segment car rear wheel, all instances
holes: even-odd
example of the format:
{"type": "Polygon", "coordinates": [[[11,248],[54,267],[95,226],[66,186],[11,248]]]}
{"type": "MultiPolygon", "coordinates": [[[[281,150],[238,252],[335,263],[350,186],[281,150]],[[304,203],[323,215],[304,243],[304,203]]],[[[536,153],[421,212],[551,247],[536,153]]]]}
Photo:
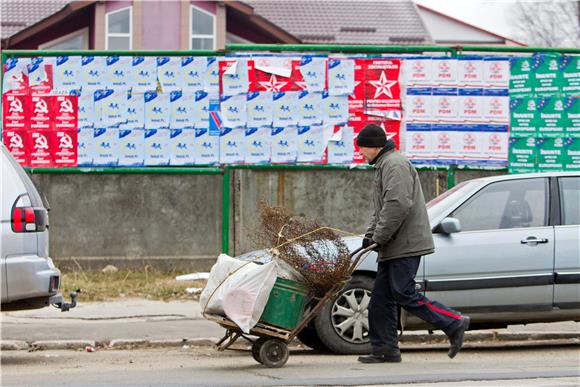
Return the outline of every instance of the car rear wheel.
{"type": "Polygon", "coordinates": [[[370,353],[371,349],[368,333],[368,308],[373,282],[373,277],[357,275],[323,308],[315,320],[316,331],[321,342],[333,352],[343,354],[361,354],[370,353]]]}
{"type": "Polygon", "coordinates": [[[313,326],[313,322],[304,328],[298,333],[297,338],[306,346],[311,348],[316,351],[325,353],[330,351],[329,350],[319,337],[315,327],[313,326]]]}

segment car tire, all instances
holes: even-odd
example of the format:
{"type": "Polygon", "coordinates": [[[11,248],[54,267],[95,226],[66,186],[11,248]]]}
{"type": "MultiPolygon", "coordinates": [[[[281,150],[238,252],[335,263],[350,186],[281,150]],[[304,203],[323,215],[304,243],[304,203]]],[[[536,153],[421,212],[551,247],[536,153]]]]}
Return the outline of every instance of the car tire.
{"type": "Polygon", "coordinates": [[[368,335],[368,303],[374,282],[373,277],[361,275],[355,275],[352,279],[344,288],[323,307],[320,313],[316,318],[314,323],[318,337],[323,344],[330,350],[335,353],[342,354],[367,354],[371,352],[371,347],[368,335]],[[340,324],[345,322],[349,320],[346,325],[353,325],[341,331],[340,324]],[[347,316],[340,311],[347,312],[347,316]]]}
{"type": "Polygon", "coordinates": [[[297,338],[306,346],[318,352],[324,353],[328,353],[329,351],[328,347],[323,343],[319,337],[315,327],[313,326],[313,322],[304,328],[297,334],[297,338]]]}

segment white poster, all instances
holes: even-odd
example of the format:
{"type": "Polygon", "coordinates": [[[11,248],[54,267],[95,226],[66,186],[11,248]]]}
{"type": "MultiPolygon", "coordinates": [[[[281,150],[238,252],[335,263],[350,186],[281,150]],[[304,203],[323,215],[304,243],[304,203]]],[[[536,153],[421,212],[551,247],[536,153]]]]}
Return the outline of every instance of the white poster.
{"type": "Polygon", "coordinates": [[[129,92],[127,102],[127,122],[120,126],[125,129],[144,129],[145,125],[145,111],[144,94],[138,93],[129,92]]]}
{"type": "Polygon", "coordinates": [[[242,94],[231,96],[222,96],[220,99],[220,112],[224,127],[233,128],[243,127],[247,124],[246,96],[242,94]]]}
{"type": "Polygon", "coordinates": [[[433,121],[432,108],[432,97],[431,99],[432,89],[429,87],[419,87],[415,88],[408,88],[406,91],[404,110],[406,116],[406,120],[410,122],[428,122],[433,121]]]}
{"type": "Polygon", "coordinates": [[[459,57],[458,62],[458,86],[475,87],[480,87],[484,86],[484,78],[483,74],[484,64],[483,57],[474,55],[468,55],[459,57]]]}
{"type": "Polygon", "coordinates": [[[483,152],[487,160],[492,164],[498,164],[503,165],[507,163],[508,157],[508,144],[509,134],[507,125],[482,125],[482,131],[481,135],[483,144],[483,152]]]}
{"type": "Polygon", "coordinates": [[[490,56],[484,58],[484,85],[490,87],[507,89],[509,87],[510,71],[510,64],[509,57],[490,56]]]}
{"type": "Polygon", "coordinates": [[[8,58],[5,65],[3,77],[3,85],[2,89],[4,94],[11,94],[24,95],[28,94],[28,86],[29,82],[28,75],[28,65],[30,62],[30,58],[8,58]]]}
{"type": "Polygon", "coordinates": [[[143,166],[145,157],[145,133],[143,129],[121,129],[119,132],[119,158],[118,165],[123,166],[130,167],[143,166]]]}
{"type": "Polygon", "coordinates": [[[406,145],[405,149],[405,153],[408,158],[414,161],[429,163],[433,159],[434,155],[432,144],[431,124],[425,123],[407,123],[405,131],[405,141],[406,145]]]}
{"type": "Polygon", "coordinates": [[[106,89],[108,90],[98,90],[94,92],[95,114],[97,126],[102,127],[111,127],[119,125],[127,121],[127,91],[125,91],[106,89]]]}
{"type": "Polygon", "coordinates": [[[341,95],[351,95],[354,91],[354,60],[350,59],[331,59],[329,58],[327,62],[328,64],[328,92],[330,96],[341,95]]]}
{"type": "Polygon", "coordinates": [[[245,128],[230,128],[222,127],[220,133],[220,164],[230,164],[243,163],[245,158],[244,150],[245,132],[246,132],[245,128]]]}
{"type": "Polygon", "coordinates": [[[145,111],[145,129],[152,129],[169,128],[170,122],[170,110],[169,93],[158,93],[153,91],[144,93],[145,111]]]}
{"type": "Polygon", "coordinates": [[[207,68],[207,57],[202,57],[187,56],[181,58],[181,74],[183,82],[184,82],[183,87],[185,89],[199,90],[203,90],[204,86],[204,80],[203,76],[207,68]]]}
{"type": "Polygon", "coordinates": [[[182,87],[183,80],[181,76],[181,57],[157,57],[157,77],[162,89],[163,93],[169,93],[172,91],[181,89],[182,87]]]}
{"type": "Polygon", "coordinates": [[[117,166],[119,154],[119,129],[113,128],[96,128],[94,131],[94,148],[95,150],[93,160],[93,165],[98,166],[117,166]]]}
{"type": "Polygon", "coordinates": [[[298,128],[295,126],[290,126],[286,127],[276,127],[272,128],[272,137],[271,135],[272,146],[271,163],[289,163],[296,162],[297,154],[297,144],[298,128]]]}
{"type": "Polygon", "coordinates": [[[254,127],[269,126],[272,124],[273,116],[273,97],[271,92],[251,92],[247,94],[247,127],[254,127]]]}
{"type": "Polygon", "coordinates": [[[248,92],[249,83],[248,76],[248,68],[247,59],[243,58],[233,60],[225,60],[225,70],[221,77],[222,85],[222,96],[232,96],[240,94],[244,94],[248,92]]]}
{"type": "Polygon", "coordinates": [[[54,73],[54,89],[56,94],[69,94],[74,90],[80,89],[82,85],[81,78],[81,56],[57,56],[53,73],[54,73]]]}
{"type": "Polygon", "coordinates": [[[291,92],[273,92],[273,126],[277,127],[292,126],[297,125],[299,117],[298,116],[298,92],[289,91],[291,92]]]}
{"type": "Polygon", "coordinates": [[[483,109],[484,110],[483,90],[479,88],[474,88],[472,89],[459,89],[458,102],[458,112],[460,120],[467,123],[473,123],[482,122],[484,119],[483,109]]]}
{"type": "Polygon", "coordinates": [[[128,90],[131,86],[131,82],[133,81],[133,77],[131,73],[132,67],[132,57],[126,56],[108,56],[106,59],[105,67],[106,87],[118,90],[128,90]]]}
{"type": "Polygon", "coordinates": [[[298,126],[298,137],[297,141],[298,145],[297,150],[297,162],[319,162],[323,160],[325,150],[330,136],[326,135],[324,131],[332,133],[333,129],[333,126],[329,126],[325,127],[321,125],[317,125],[313,126],[298,126]]]}
{"type": "Polygon", "coordinates": [[[166,129],[146,129],[144,134],[145,140],[145,153],[144,166],[165,166],[169,165],[170,157],[171,153],[170,148],[170,130],[166,129]]]}
{"type": "Polygon", "coordinates": [[[132,58],[132,68],[130,73],[131,79],[130,84],[133,92],[143,93],[147,91],[154,91],[157,87],[157,58],[152,56],[136,56],[132,58]]]}
{"type": "Polygon", "coordinates": [[[461,147],[462,132],[460,130],[462,125],[442,124],[431,124],[432,144],[433,153],[435,159],[442,163],[451,163],[462,158],[461,147]]]}
{"type": "Polygon", "coordinates": [[[337,125],[346,124],[349,118],[348,105],[348,95],[342,95],[338,96],[328,95],[325,91],[322,98],[323,98],[322,102],[323,106],[324,125],[337,125]]]}
{"type": "Polygon", "coordinates": [[[442,87],[446,87],[457,86],[458,64],[458,60],[454,58],[446,57],[432,57],[433,84],[442,87]]]}
{"type": "Polygon", "coordinates": [[[203,90],[195,91],[194,98],[195,102],[192,107],[192,111],[191,122],[195,128],[205,128],[209,126],[209,107],[210,101],[209,94],[203,90]]]}
{"type": "Polygon", "coordinates": [[[300,91],[298,99],[299,125],[303,126],[318,125],[322,124],[323,116],[322,112],[324,111],[322,101],[322,93],[317,93],[305,91],[300,91]]]}
{"type": "Polygon", "coordinates": [[[405,57],[402,62],[402,70],[406,85],[410,87],[415,86],[428,86],[433,84],[432,64],[431,57],[418,56],[416,57],[405,57]]]}
{"type": "Polygon", "coordinates": [[[299,68],[304,81],[307,87],[307,92],[321,92],[325,89],[326,75],[326,63],[327,59],[323,57],[302,56],[299,68]]]}
{"type": "Polygon", "coordinates": [[[177,166],[193,165],[195,162],[195,129],[170,129],[170,147],[171,151],[170,160],[170,165],[177,166]]]}
{"type": "Polygon", "coordinates": [[[208,92],[211,98],[216,98],[219,94],[219,62],[218,58],[214,57],[207,57],[207,66],[203,76],[204,91],[208,92]]]}
{"type": "Polygon", "coordinates": [[[245,163],[251,164],[270,163],[271,141],[272,127],[259,127],[257,128],[247,128],[245,131],[245,138],[244,142],[245,152],[245,163]]]}
{"type": "Polygon", "coordinates": [[[211,165],[219,163],[219,133],[216,135],[210,133],[208,128],[196,128],[195,131],[195,164],[202,165],[211,165]]]}
{"type": "Polygon", "coordinates": [[[170,106],[171,110],[170,115],[170,129],[190,129],[194,127],[194,123],[192,119],[195,106],[195,97],[194,93],[187,90],[182,91],[180,90],[175,90],[170,93],[170,106]]]}
{"type": "Polygon", "coordinates": [[[509,93],[508,89],[484,89],[483,94],[483,113],[484,119],[488,122],[493,123],[508,124],[510,120],[509,99],[509,93]]]}
{"type": "Polygon", "coordinates": [[[104,89],[106,85],[105,68],[105,57],[99,56],[83,56],[81,59],[81,73],[82,89],[83,91],[88,90],[104,89]]]}
{"type": "Polygon", "coordinates": [[[80,167],[88,167],[92,166],[95,155],[96,148],[95,147],[95,141],[94,130],[91,126],[86,128],[79,128],[77,132],[77,165],[80,167]]]}
{"type": "Polygon", "coordinates": [[[332,136],[328,144],[328,164],[348,164],[352,163],[354,155],[354,134],[352,126],[341,126],[332,136]]]}
{"type": "Polygon", "coordinates": [[[458,111],[458,93],[457,88],[432,88],[432,110],[434,119],[441,122],[458,122],[459,118],[458,111]]]}
{"type": "Polygon", "coordinates": [[[93,128],[95,122],[97,122],[96,118],[95,109],[94,92],[90,90],[86,90],[82,91],[76,90],[72,94],[78,96],[78,128],[93,128]]]}

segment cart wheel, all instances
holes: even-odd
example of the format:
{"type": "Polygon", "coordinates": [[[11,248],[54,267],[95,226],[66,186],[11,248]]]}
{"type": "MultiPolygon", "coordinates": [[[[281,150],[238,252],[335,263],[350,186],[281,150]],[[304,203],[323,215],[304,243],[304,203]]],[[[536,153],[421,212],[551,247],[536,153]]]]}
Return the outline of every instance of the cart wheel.
{"type": "Polygon", "coordinates": [[[259,349],[259,356],[261,363],[270,368],[279,368],[283,366],[287,361],[289,357],[289,351],[288,347],[286,343],[280,340],[276,339],[268,339],[263,342],[259,349]]]}
{"type": "Polygon", "coordinates": [[[252,345],[251,349],[253,358],[259,363],[262,364],[262,362],[260,358],[260,348],[261,348],[263,344],[267,339],[263,338],[258,338],[252,345]]]}

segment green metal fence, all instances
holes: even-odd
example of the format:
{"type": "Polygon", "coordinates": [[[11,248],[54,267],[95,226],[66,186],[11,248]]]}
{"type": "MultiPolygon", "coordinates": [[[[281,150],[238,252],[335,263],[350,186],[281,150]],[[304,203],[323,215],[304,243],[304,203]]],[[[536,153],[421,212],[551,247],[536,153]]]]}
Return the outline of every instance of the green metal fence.
{"type": "MultiPolygon", "coordinates": [[[[451,46],[429,45],[321,45],[311,44],[293,45],[271,44],[228,44],[225,50],[215,51],[198,50],[170,51],[142,51],[138,50],[130,51],[79,50],[75,51],[61,50],[54,51],[32,50],[5,50],[1,52],[2,68],[8,58],[21,57],[75,55],[106,56],[118,55],[123,56],[223,56],[229,53],[238,52],[302,52],[341,53],[377,55],[389,53],[400,54],[444,53],[452,57],[459,56],[464,53],[483,52],[489,53],[518,54],[545,52],[580,54],[580,48],[543,48],[500,46],[451,46]]],[[[117,167],[95,168],[43,168],[29,169],[29,173],[72,174],[211,174],[223,176],[222,193],[222,251],[227,254],[229,249],[231,194],[231,178],[233,169],[268,170],[290,170],[294,171],[317,170],[369,170],[373,167],[365,165],[358,165],[354,167],[343,165],[324,165],[302,164],[284,165],[269,164],[265,165],[226,165],[218,167],[204,167],[200,166],[190,167],[149,167],[131,168],[117,167]]],[[[489,168],[448,165],[446,166],[417,166],[418,169],[441,170],[447,171],[447,188],[455,186],[455,173],[456,169],[469,170],[493,170],[506,171],[505,167],[489,168]]]]}

